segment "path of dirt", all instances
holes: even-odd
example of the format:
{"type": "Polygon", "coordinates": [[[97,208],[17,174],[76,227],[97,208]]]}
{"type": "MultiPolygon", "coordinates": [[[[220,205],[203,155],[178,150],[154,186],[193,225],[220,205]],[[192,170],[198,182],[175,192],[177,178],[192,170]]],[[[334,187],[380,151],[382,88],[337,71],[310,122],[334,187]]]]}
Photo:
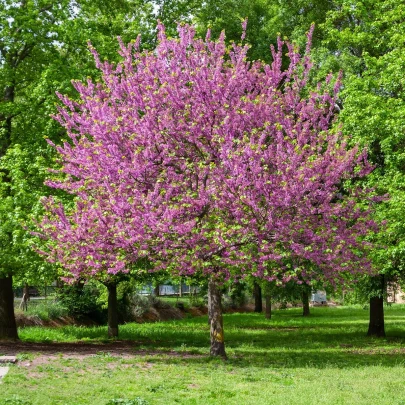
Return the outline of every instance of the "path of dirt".
{"type": "Polygon", "coordinates": [[[43,343],[13,342],[0,342],[0,355],[17,356],[21,353],[28,353],[48,355],[74,355],[85,356],[94,355],[102,353],[107,353],[112,356],[124,356],[147,355],[156,355],[165,354],[173,356],[191,355],[181,353],[171,350],[153,350],[139,349],[144,342],[126,341],[116,341],[103,344],[99,343],[95,344],[78,342],[79,343],[43,343]]]}
{"type": "Polygon", "coordinates": [[[179,352],[172,350],[148,350],[139,348],[142,343],[133,341],[117,341],[105,344],[73,343],[45,343],[11,342],[0,342],[0,355],[21,356],[21,360],[17,362],[20,366],[29,367],[40,365],[59,358],[70,359],[83,360],[89,357],[100,356],[106,356],[115,357],[123,359],[130,359],[136,356],[153,356],[164,355],[177,358],[201,358],[206,356],[199,354],[195,354],[184,352],[179,352]],[[32,354],[33,358],[27,359],[25,354],[32,354]]]}

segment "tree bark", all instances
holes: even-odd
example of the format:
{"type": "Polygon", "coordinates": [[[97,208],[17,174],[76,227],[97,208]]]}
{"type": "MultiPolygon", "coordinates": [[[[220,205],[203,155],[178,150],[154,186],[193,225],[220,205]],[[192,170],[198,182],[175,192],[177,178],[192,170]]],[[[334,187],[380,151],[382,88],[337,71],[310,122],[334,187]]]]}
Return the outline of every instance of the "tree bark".
{"type": "Polygon", "coordinates": [[[303,316],[306,317],[310,315],[309,298],[309,293],[307,289],[304,289],[302,293],[302,298],[303,312],[303,316]]]}
{"type": "Polygon", "coordinates": [[[212,356],[218,356],[226,358],[225,346],[224,339],[223,320],[221,302],[221,293],[215,281],[210,280],[208,284],[208,306],[210,326],[210,337],[211,341],[210,354],[212,356]]]}
{"type": "Polygon", "coordinates": [[[14,312],[14,295],[12,285],[12,276],[10,275],[0,277],[0,340],[4,339],[11,339],[15,340],[18,339],[18,335],[14,312]]]}
{"type": "Polygon", "coordinates": [[[260,285],[255,281],[254,284],[254,289],[255,307],[254,312],[256,312],[260,313],[263,311],[262,300],[262,293],[260,285]]]}
{"type": "Polygon", "coordinates": [[[377,291],[378,295],[370,298],[370,315],[369,326],[367,336],[380,337],[385,337],[384,312],[384,292],[385,284],[384,275],[380,275],[375,278],[375,281],[377,285],[377,291]]]}
{"type": "Polygon", "coordinates": [[[107,283],[108,293],[108,338],[118,337],[118,316],[117,293],[117,283],[107,283]]]}
{"type": "Polygon", "coordinates": [[[269,293],[266,293],[265,296],[265,318],[267,319],[271,319],[272,314],[271,311],[271,297],[269,293]]]}

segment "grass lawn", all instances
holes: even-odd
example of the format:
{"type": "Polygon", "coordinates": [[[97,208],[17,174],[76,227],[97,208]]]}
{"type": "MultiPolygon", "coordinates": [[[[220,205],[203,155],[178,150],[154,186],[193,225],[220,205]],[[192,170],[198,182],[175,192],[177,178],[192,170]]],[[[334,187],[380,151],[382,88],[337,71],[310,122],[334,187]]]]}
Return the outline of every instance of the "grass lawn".
{"type": "MultiPolygon", "coordinates": [[[[301,309],[276,310],[271,321],[258,314],[225,314],[225,327],[228,361],[209,358],[209,332],[206,317],[192,318],[179,321],[144,324],[128,324],[120,327],[120,341],[112,344],[105,339],[106,328],[65,327],[56,329],[31,327],[20,330],[22,342],[33,342],[34,348],[27,344],[19,345],[18,363],[12,367],[0,386],[0,405],[35,404],[97,405],[212,404],[218,405],[301,404],[374,404],[405,405],[405,307],[397,305],[386,309],[386,339],[370,339],[365,336],[368,320],[368,311],[354,307],[313,308],[310,318],[301,318],[301,309]],[[49,352],[41,342],[65,342],[59,346],[53,345],[49,352]],[[81,341],[76,354],[74,342],[81,341]]],[[[10,346],[0,345],[0,354],[10,350],[10,346]]]]}

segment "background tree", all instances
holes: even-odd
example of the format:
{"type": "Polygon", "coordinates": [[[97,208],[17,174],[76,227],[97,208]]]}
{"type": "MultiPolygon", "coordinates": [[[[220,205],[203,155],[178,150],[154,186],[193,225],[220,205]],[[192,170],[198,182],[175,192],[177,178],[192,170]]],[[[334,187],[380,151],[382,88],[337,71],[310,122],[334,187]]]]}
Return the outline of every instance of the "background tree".
{"type": "MultiPolygon", "coordinates": [[[[93,60],[87,49],[87,42],[90,37],[102,56],[111,59],[116,58],[117,36],[121,35],[126,42],[132,39],[136,33],[143,31],[145,47],[153,47],[155,25],[157,9],[156,2],[125,0],[112,3],[98,1],[76,0],[41,1],[26,0],[22,1],[6,0],[0,3],[0,176],[1,203],[0,208],[0,288],[2,296],[10,297],[7,301],[11,304],[13,277],[18,281],[43,279],[47,272],[52,279],[54,273],[29,249],[32,242],[30,234],[21,227],[31,216],[37,217],[41,214],[40,196],[47,195],[49,189],[43,186],[46,168],[53,165],[54,151],[45,144],[44,136],[58,142],[66,134],[49,115],[55,113],[56,91],[72,95],[73,89],[70,82],[72,78],[84,80],[88,76],[96,77],[98,73],[93,60]]],[[[0,338],[17,337],[11,305],[4,303],[0,307],[0,338]]],[[[174,14],[179,13],[179,18],[185,18],[188,14],[187,7],[165,2],[166,15],[159,15],[164,22],[166,17],[171,20],[174,14]]],[[[175,21],[170,21],[168,25],[175,28],[175,21]]]]}
{"type": "MultiPolygon", "coordinates": [[[[211,23],[216,30],[219,25],[232,25],[241,17],[248,17],[253,23],[249,25],[248,36],[253,46],[251,53],[264,60],[266,47],[259,45],[266,35],[274,41],[274,32],[280,32],[301,45],[305,40],[305,33],[312,21],[316,23],[313,45],[313,57],[317,66],[315,82],[330,72],[343,71],[342,90],[336,102],[336,110],[339,114],[335,125],[340,125],[345,136],[350,136],[351,144],[367,146],[369,158],[376,168],[366,181],[368,186],[375,187],[378,194],[389,193],[390,199],[380,203],[375,213],[376,221],[387,220],[387,227],[376,235],[373,256],[376,265],[387,280],[403,275],[403,222],[401,217],[403,201],[403,113],[404,106],[403,87],[403,77],[404,59],[403,55],[404,9],[402,4],[390,0],[358,1],[334,0],[313,2],[297,1],[276,2],[270,1],[241,2],[237,2],[213,3],[207,2],[198,16],[202,24],[211,23]],[[251,10],[261,7],[265,10],[257,14],[251,10]],[[268,17],[260,19],[260,14],[268,17]],[[382,250],[378,245],[386,245],[382,250]]],[[[375,289],[369,298],[382,304],[383,287],[375,289]]],[[[227,38],[237,39],[230,29],[227,38]]],[[[376,280],[367,285],[382,285],[376,280]]],[[[371,309],[376,306],[371,301],[371,309]]],[[[384,335],[382,328],[378,334],[384,335]]]]}
{"type": "Polygon", "coordinates": [[[339,6],[328,13],[325,23],[320,27],[324,34],[324,40],[319,50],[319,54],[323,61],[319,63],[321,69],[342,68],[345,74],[343,79],[344,89],[341,94],[341,111],[338,118],[344,132],[352,135],[352,142],[368,147],[370,160],[377,167],[367,180],[367,184],[374,186],[379,194],[388,193],[391,198],[377,205],[375,216],[380,220],[386,220],[386,227],[374,236],[376,247],[373,252],[373,257],[381,275],[366,284],[370,287],[370,316],[369,335],[384,336],[383,306],[386,283],[389,279],[402,276],[404,259],[404,225],[401,212],[404,201],[404,157],[403,153],[404,137],[404,125],[403,116],[405,107],[403,70],[405,66],[403,34],[405,9],[402,4],[389,0],[381,0],[374,2],[369,1],[363,2],[357,1],[349,3],[341,1],[335,3],[339,6]]]}

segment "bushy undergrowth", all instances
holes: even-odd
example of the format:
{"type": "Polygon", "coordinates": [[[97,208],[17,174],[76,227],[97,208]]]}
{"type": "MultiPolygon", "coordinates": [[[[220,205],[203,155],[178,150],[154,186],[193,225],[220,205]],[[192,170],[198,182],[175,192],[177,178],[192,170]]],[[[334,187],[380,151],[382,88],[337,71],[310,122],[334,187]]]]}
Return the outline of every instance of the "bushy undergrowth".
{"type": "Polygon", "coordinates": [[[38,300],[33,300],[27,304],[27,311],[22,311],[21,309],[17,309],[16,312],[18,314],[23,314],[27,316],[35,316],[44,321],[48,321],[54,319],[60,318],[68,315],[68,309],[64,306],[62,302],[55,300],[46,300],[36,301],[38,300]]]}
{"type": "Polygon", "coordinates": [[[98,301],[100,294],[100,290],[96,284],[92,283],[86,284],[63,285],[63,288],[59,289],[57,293],[57,299],[67,310],[68,314],[76,319],[80,320],[84,318],[89,318],[97,322],[102,323],[106,322],[107,316],[107,311],[98,301]]]}
{"type": "Polygon", "coordinates": [[[127,295],[125,302],[121,302],[121,315],[126,322],[134,321],[140,318],[153,308],[157,310],[163,310],[172,308],[172,305],[164,300],[152,295],[148,296],[141,295],[137,294],[127,295]]]}

